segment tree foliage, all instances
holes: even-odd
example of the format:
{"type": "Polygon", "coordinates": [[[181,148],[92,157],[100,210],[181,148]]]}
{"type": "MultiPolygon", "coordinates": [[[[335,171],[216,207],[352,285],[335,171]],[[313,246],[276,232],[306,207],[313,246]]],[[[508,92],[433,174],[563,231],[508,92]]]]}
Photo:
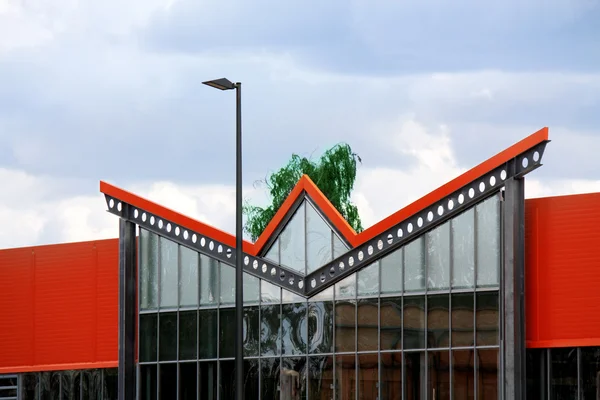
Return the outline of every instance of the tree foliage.
{"type": "Polygon", "coordinates": [[[357,233],[363,230],[357,208],[350,200],[350,196],[353,189],[356,176],[357,165],[361,160],[358,154],[354,153],[349,145],[344,142],[329,149],[316,161],[294,154],[285,166],[268,176],[265,180],[260,182],[266,185],[270,195],[271,204],[265,208],[248,204],[244,205],[244,213],[247,217],[244,229],[252,240],[256,241],[299,180],[304,174],[308,175],[327,198],[353,228],[357,233]]]}

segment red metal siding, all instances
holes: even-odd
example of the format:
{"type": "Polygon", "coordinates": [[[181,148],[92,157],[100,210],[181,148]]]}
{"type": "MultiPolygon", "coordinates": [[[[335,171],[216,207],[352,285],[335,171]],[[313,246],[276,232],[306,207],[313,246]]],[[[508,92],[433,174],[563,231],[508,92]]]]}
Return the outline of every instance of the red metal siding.
{"type": "Polygon", "coordinates": [[[33,247],[0,251],[0,319],[3,323],[0,332],[0,372],[11,372],[116,366],[118,357],[118,239],[110,240],[33,247]]]}
{"type": "Polygon", "coordinates": [[[600,194],[586,194],[527,200],[526,205],[526,321],[528,347],[550,347],[600,345],[600,194]]]}

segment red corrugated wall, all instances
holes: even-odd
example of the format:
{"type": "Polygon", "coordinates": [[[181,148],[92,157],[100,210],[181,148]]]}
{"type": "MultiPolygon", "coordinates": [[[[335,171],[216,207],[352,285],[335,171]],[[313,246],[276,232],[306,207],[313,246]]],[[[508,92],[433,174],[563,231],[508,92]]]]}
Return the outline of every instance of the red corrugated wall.
{"type": "Polygon", "coordinates": [[[0,251],[0,373],[9,372],[111,367],[117,366],[118,350],[118,239],[42,246],[4,250],[0,251]]]}
{"type": "Polygon", "coordinates": [[[532,199],[526,201],[526,332],[528,347],[600,346],[600,193],[591,194],[532,199]]]}

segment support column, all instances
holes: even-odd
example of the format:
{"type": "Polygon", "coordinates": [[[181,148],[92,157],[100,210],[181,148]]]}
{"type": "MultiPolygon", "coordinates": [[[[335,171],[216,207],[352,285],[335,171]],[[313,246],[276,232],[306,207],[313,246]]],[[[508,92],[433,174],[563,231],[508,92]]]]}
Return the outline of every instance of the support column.
{"type": "Polygon", "coordinates": [[[503,241],[504,245],[502,293],[503,303],[503,363],[504,368],[503,391],[504,399],[524,400],[526,387],[525,320],[525,301],[524,297],[525,281],[524,272],[525,268],[524,245],[525,236],[524,215],[524,178],[512,178],[506,181],[503,218],[503,241]]]}
{"type": "Polygon", "coordinates": [[[136,319],[136,224],[120,218],[119,223],[119,329],[118,400],[135,400],[136,392],[135,346],[136,340],[135,335],[136,319]]]}

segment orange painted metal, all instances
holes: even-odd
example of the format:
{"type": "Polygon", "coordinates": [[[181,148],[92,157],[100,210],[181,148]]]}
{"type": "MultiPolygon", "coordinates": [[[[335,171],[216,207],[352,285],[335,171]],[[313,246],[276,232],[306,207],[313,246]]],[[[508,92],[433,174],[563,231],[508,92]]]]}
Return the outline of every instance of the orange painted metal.
{"type": "Polygon", "coordinates": [[[0,373],[81,368],[97,368],[118,365],[118,239],[0,250],[0,317],[2,324],[0,331],[0,373]]]}
{"type": "Polygon", "coordinates": [[[526,201],[526,326],[527,346],[533,348],[584,346],[600,346],[600,193],[531,199],[526,201]]]}

